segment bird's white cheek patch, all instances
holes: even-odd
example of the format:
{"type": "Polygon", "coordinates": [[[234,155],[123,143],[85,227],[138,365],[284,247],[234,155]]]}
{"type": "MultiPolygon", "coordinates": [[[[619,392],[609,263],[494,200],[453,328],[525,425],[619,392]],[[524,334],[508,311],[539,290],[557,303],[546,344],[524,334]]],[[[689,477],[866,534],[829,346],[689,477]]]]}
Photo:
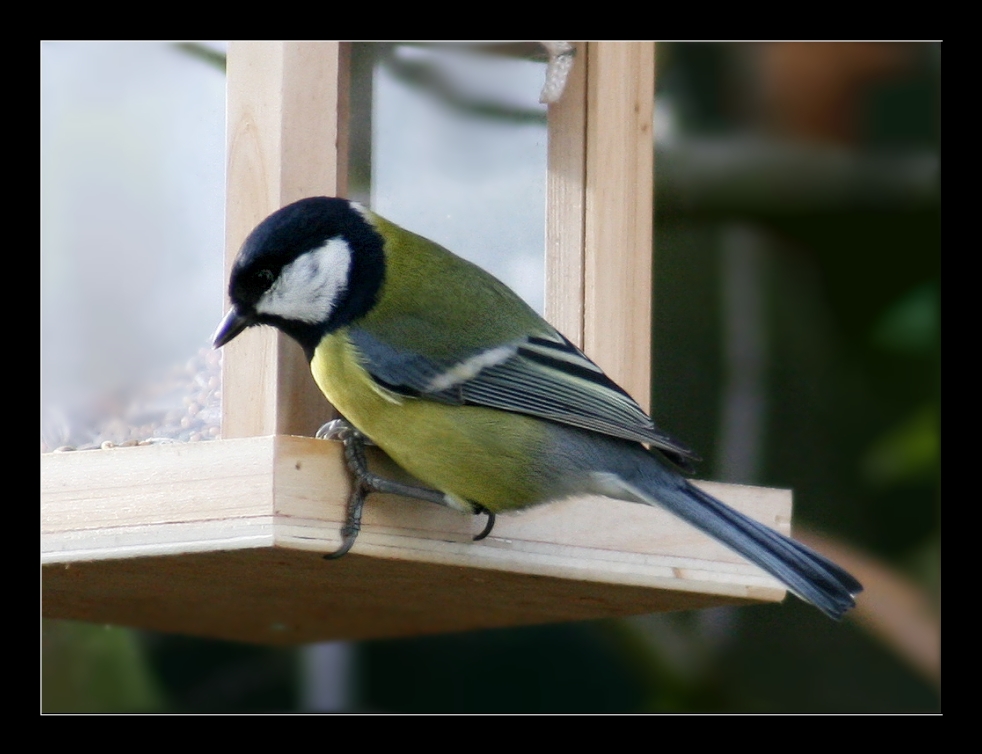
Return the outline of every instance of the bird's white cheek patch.
{"type": "Polygon", "coordinates": [[[351,263],[351,250],[346,241],[338,237],[329,240],[322,246],[307,252],[283,268],[278,278],[256,305],[257,312],[312,324],[327,320],[347,286],[351,263]]]}

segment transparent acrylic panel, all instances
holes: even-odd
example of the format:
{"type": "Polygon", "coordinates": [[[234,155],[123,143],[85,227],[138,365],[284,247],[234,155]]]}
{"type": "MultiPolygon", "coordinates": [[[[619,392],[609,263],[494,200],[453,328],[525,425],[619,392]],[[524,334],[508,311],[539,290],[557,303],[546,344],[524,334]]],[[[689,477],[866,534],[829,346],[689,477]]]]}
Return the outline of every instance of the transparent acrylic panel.
{"type": "Polygon", "coordinates": [[[372,86],[371,207],[381,215],[440,244],[483,267],[510,286],[540,313],[543,306],[544,276],[545,199],[547,147],[546,107],[537,101],[545,76],[545,63],[528,59],[536,46],[506,45],[493,48],[458,45],[363,45],[373,57],[372,86]]]}
{"type": "MultiPolygon", "coordinates": [[[[213,357],[206,350],[210,334],[221,314],[223,282],[225,79],[221,65],[221,46],[211,46],[213,61],[170,43],[44,43],[41,47],[42,94],[41,169],[41,260],[42,450],[65,445],[82,446],[101,439],[128,440],[128,425],[152,433],[167,414],[162,393],[148,395],[145,386],[174,379],[173,366],[195,362],[182,380],[193,382],[200,361],[213,357]],[[109,419],[119,419],[119,432],[104,434],[109,419]]],[[[177,396],[177,413],[170,417],[178,429],[190,429],[186,403],[177,396]]],[[[203,386],[191,386],[195,396],[209,389],[207,376],[203,386]]]]}

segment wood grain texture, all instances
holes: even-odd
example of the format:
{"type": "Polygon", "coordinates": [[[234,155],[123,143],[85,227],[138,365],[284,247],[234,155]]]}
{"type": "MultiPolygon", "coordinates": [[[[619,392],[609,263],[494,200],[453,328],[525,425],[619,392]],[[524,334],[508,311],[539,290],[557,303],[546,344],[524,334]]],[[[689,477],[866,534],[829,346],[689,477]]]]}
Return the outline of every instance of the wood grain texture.
{"type": "Polygon", "coordinates": [[[586,169],[586,190],[584,232],[584,351],[648,411],[650,407],[651,326],[652,308],[654,43],[588,43],[586,169]]]}
{"type": "MultiPolygon", "coordinates": [[[[226,276],[244,238],[264,217],[284,205],[309,195],[344,195],[346,191],[348,46],[334,42],[300,43],[230,43],[228,52],[227,145],[226,276]]],[[[271,328],[253,328],[223,348],[223,435],[230,438],[279,434],[311,434],[335,414],[311,379],[303,352],[291,339],[271,328]]]]}
{"type": "Polygon", "coordinates": [[[583,348],[584,312],[584,237],[586,130],[586,87],[588,64],[586,43],[576,43],[575,60],[561,100],[548,107],[548,154],[545,273],[546,280],[545,318],[578,347],[583,348]]]}
{"type": "Polygon", "coordinates": [[[748,591],[745,597],[669,592],[629,586],[603,587],[595,583],[504,573],[491,574],[477,569],[419,562],[378,559],[352,554],[337,562],[324,561],[317,553],[294,550],[243,549],[224,553],[212,552],[43,567],[45,616],[136,627],[146,629],[262,644],[296,644],[323,641],[398,637],[558,622],[740,604],[772,598],[773,590],[748,591]]]}
{"type": "MultiPolygon", "coordinates": [[[[80,619],[257,642],[289,642],[402,635],[600,617],[783,598],[784,591],[776,581],[720,545],[660,509],[597,497],[576,498],[500,517],[491,538],[478,543],[470,541],[485,521],[424,503],[383,495],[369,496],[362,532],[351,554],[338,562],[323,561],[319,554],[336,549],[349,485],[337,443],[282,436],[178,445],[53,454],[42,457],[43,610],[47,617],[80,619]]],[[[786,533],[790,516],[790,494],[786,491],[706,483],[708,491],[786,533]]],[[[376,452],[371,461],[377,471],[394,475],[392,463],[376,452]]]]}

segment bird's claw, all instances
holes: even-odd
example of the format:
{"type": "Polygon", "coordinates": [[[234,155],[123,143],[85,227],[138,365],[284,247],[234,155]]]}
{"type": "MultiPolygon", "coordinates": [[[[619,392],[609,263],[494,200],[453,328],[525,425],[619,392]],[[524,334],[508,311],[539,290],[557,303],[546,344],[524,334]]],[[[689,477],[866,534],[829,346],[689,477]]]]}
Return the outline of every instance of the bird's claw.
{"type": "Polygon", "coordinates": [[[374,446],[373,442],[362,434],[349,422],[343,418],[337,418],[322,425],[315,434],[316,439],[341,441],[343,442],[349,437],[354,434],[360,437],[364,446],[374,446]]]}
{"type": "Polygon", "coordinates": [[[479,505],[475,511],[475,514],[486,514],[488,518],[484,529],[477,535],[473,537],[473,541],[477,542],[486,538],[491,532],[495,524],[496,517],[495,513],[479,505]]]}

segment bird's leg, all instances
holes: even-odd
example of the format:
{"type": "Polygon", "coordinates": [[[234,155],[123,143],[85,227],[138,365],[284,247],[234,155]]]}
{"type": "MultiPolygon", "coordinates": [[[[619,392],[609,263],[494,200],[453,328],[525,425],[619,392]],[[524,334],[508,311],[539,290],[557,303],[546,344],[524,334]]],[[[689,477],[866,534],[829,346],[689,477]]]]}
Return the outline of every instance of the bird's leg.
{"type": "Polygon", "coordinates": [[[361,519],[365,497],[368,491],[357,483],[348,500],[345,523],[341,530],[342,543],[336,551],[322,555],[325,560],[338,559],[347,553],[354,544],[360,529],[361,519]]]}
{"type": "Polygon", "coordinates": [[[401,495],[422,500],[446,507],[454,507],[448,501],[443,493],[424,487],[402,483],[379,476],[369,470],[364,450],[365,446],[374,444],[344,419],[337,419],[322,426],[315,436],[321,439],[338,439],[343,442],[348,467],[354,477],[366,487],[368,492],[378,492],[401,495]]]}
{"type": "MultiPolygon", "coordinates": [[[[342,544],[336,551],[324,555],[324,559],[337,559],[347,553],[353,545],[360,530],[362,512],[366,495],[371,492],[380,492],[405,496],[456,509],[443,493],[427,488],[403,483],[381,477],[369,471],[364,449],[370,441],[342,417],[324,424],[315,435],[320,439],[338,439],[343,443],[347,465],[354,478],[354,485],[348,501],[345,525],[341,528],[342,544]]],[[[482,506],[477,506],[475,513],[487,513],[488,522],[484,530],[472,539],[478,541],[488,536],[493,528],[495,515],[482,506]]]]}

